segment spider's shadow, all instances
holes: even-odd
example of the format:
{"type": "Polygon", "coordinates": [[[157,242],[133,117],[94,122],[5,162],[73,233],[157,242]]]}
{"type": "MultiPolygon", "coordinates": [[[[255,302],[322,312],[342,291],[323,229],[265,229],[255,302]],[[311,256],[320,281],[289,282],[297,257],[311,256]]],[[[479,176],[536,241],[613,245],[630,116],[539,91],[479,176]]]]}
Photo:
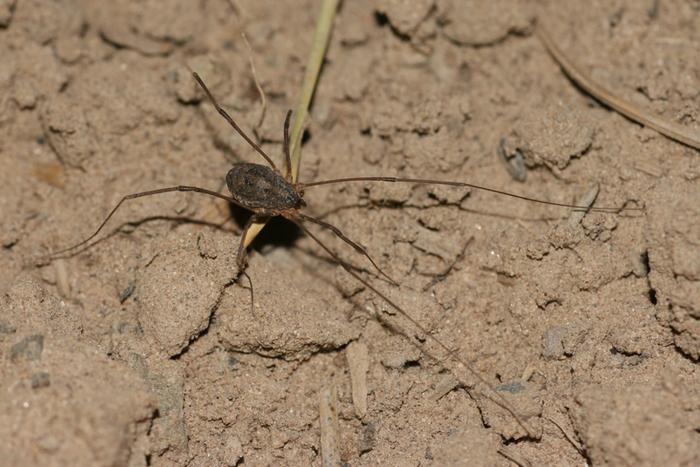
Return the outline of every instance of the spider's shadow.
{"type": "MultiPolygon", "coordinates": [[[[270,219],[267,224],[268,224],[255,239],[252,246],[255,250],[259,252],[267,245],[281,246],[287,248],[293,246],[297,239],[302,236],[301,230],[293,223],[280,216],[277,216],[270,219]]],[[[253,213],[230,203],[229,208],[233,221],[237,224],[241,231],[253,213]]]]}

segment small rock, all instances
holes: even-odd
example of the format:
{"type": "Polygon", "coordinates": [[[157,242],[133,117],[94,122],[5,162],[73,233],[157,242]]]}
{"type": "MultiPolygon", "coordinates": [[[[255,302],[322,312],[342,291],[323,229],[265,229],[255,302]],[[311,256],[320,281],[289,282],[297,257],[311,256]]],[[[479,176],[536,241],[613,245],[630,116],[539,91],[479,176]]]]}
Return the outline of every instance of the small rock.
{"type": "Polygon", "coordinates": [[[236,436],[230,436],[225,441],[219,453],[221,462],[228,466],[235,466],[240,463],[244,456],[241,442],[236,436]]]}
{"type": "Polygon", "coordinates": [[[486,46],[493,45],[503,40],[510,34],[526,34],[531,28],[533,21],[532,17],[526,13],[526,9],[513,0],[494,0],[487,2],[481,2],[477,0],[439,0],[437,4],[439,21],[442,25],[442,32],[449,40],[459,45],[468,46],[486,46]]]}
{"type": "Polygon", "coordinates": [[[362,431],[362,437],[359,443],[358,447],[360,454],[362,454],[370,451],[374,448],[375,444],[376,428],[374,424],[370,423],[363,426],[362,431]]]}
{"type": "Polygon", "coordinates": [[[498,451],[499,441],[498,435],[488,431],[469,426],[461,426],[451,432],[451,433],[441,444],[434,446],[429,455],[426,451],[426,457],[432,456],[434,465],[461,465],[486,466],[499,465],[502,461],[499,457],[498,451]],[[474,453],[480,454],[474,457],[474,453]]]}
{"type": "Polygon", "coordinates": [[[133,293],[135,289],[135,282],[131,281],[127,286],[119,295],[119,301],[120,303],[124,303],[133,293]]]}
{"type": "Polygon", "coordinates": [[[552,169],[563,170],[568,166],[573,158],[579,158],[587,152],[593,144],[595,132],[595,122],[584,112],[572,112],[570,106],[563,102],[544,103],[543,114],[527,115],[516,125],[514,143],[521,149],[525,162],[528,167],[544,165],[552,169]]]}
{"type": "Polygon", "coordinates": [[[416,348],[414,352],[408,351],[403,351],[399,350],[386,352],[382,357],[381,362],[386,368],[397,369],[404,368],[408,363],[417,362],[420,357],[420,353],[416,348]]]}
{"type": "Polygon", "coordinates": [[[433,0],[381,0],[378,6],[379,10],[386,15],[388,20],[394,29],[400,34],[405,36],[409,36],[417,30],[420,25],[428,16],[433,6],[433,0]]]}
{"type": "Polygon", "coordinates": [[[31,380],[31,388],[36,389],[44,387],[48,387],[50,384],[50,377],[49,373],[45,372],[40,372],[32,375],[31,380]]]}
{"type": "Polygon", "coordinates": [[[13,345],[10,351],[10,358],[13,363],[16,363],[24,361],[35,361],[40,359],[43,350],[44,342],[44,335],[32,335],[13,345]]]}
{"type": "Polygon", "coordinates": [[[516,394],[521,392],[526,389],[521,382],[515,381],[508,383],[504,384],[497,387],[496,390],[500,392],[507,392],[512,394],[516,394]]]}
{"type": "Polygon", "coordinates": [[[56,436],[50,435],[45,435],[37,440],[37,446],[42,450],[48,453],[53,453],[57,451],[61,446],[61,441],[56,436]]]}
{"type": "Polygon", "coordinates": [[[40,118],[45,138],[61,162],[74,167],[78,167],[96,154],[99,148],[98,139],[93,126],[85,112],[77,108],[75,100],[63,95],[50,97],[41,107],[40,118]]]}
{"type": "Polygon", "coordinates": [[[16,0],[0,0],[0,27],[6,28],[10,24],[15,8],[16,0]]]}
{"type": "Polygon", "coordinates": [[[633,274],[637,277],[646,277],[649,273],[649,261],[648,252],[646,251],[641,252],[633,250],[634,251],[630,251],[629,256],[631,267],[633,274]]]}
{"type": "Polygon", "coordinates": [[[564,348],[563,341],[567,334],[568,333],[566,328],[561,326],[554,326],[546,330],[543,336],[543,347],[542,356],[548,360],[556,360],[564,358],[564,348]]]}
{"type": "Polygon", "coordinates": [[[15,332],[16,332],[16,327],[10,323],[9,323],[5,321],[0,321],[0,334],[11,334],[15,332]]]}

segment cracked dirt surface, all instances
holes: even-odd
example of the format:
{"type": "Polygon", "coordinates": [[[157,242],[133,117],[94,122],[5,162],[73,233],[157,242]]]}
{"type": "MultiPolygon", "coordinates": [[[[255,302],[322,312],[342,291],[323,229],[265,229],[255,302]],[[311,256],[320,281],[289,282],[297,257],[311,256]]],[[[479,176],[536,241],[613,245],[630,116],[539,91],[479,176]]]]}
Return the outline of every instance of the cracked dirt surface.
{"type": "MultiPolygon", "coordinates": [[[[308,188],[309,213],[324,217],[362,245],[401,287],[372,279],[437,338],[453,348],[503,395],[535,433],[529,440],[511,416],[478,393],[490,391],[448,359],[440,365],[401,334],[417,337],[424,350],[444,360],[444,352],[324,256],[318,247],[285,222],[272,222],[251,251],[248,271],[255,287],[255,307],[251,311],[249,291],[237,283],[236,254],[243,213],[229,211],[225,204],[192,194],[167,194],[126,203],[94,246],[69,258],[36,266],[36,257],[85,238],[124,194],[181,183],[219,189],[233,161],[262,162],[203,99],[189,73],[196,69],[227,109],[279,161],[284,113],[295,105],[315,20],[317,2],[145,0],[115,2],[0,0],[0,213],[0,389],[0,458],[16,465],[321,465],[320,395],[329,387],[336,391],[338,457],[349,465],[694,465],[700,462],[700,155],[598,105],[568,81],[532,33],[538,20],[574,60],[616,93],[669,119],[696,129],[700,126],[700,5],[696,0],[560,2],[503,0],[345,1],[339,11],[303,148],[301,181],[365,174],[462,180],[559,202],[574,202],[599,183],[598,206],[644,203],[643,214],[571,216],[568,211],[461,189],[361,183],[308,188]],[[268,104],[264,121],[243,42],[239,32],[246,32],[268,104]],[[505,153],[519,161],[517,183],[497,155],[502,138],[505,153]]],[[[323,234],[329,245],[363,265],[343,243],[323,234]]]]}

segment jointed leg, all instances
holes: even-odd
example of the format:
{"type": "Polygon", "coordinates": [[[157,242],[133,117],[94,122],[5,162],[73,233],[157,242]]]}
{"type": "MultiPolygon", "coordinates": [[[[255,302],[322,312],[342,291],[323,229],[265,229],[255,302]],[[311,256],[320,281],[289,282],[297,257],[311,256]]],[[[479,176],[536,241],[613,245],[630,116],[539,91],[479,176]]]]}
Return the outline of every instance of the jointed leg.
{"type": "Polygon", "coordinates": [[[521,428],[531,437],[535,437],[533,433],[521,419],[505,398],[498,392],[474,369],[448,347],[430,333],[424,327],[408,314],[405,310],[359,275],[342,259],[311,232],[298,219],[290,219],[322,248],[347,272],[366,287],[382,299],[416,327],[420,331],[435,343],[463,367],[467,370],[479,381],[484,385],[489,388],[491,395],[480,391],[482,395],[498,405],[511,414],[521,428]]]}
{"type": "Polygon", "coordinates": [[[244,227],[238,249],[237,260],[237,265],[239,269],[239,273],[247,278],[249,282],[251,301],[251,313],[255,316],[254,305],[254,293],[252,280],[245,270],[247,263],[247,250],[245,246],[245,238],[252,224],[262,219],[254,215],[249,218],[244,227]]]}
{"type": "Polygon", "coordinates": [[[124,196],[110,212],[96,230],[96,231],[84,240],[72,246],[51,253],[48,257],[53,257],[67,252],[73,250],[86,244],[98,235],[103,228],[125,201],[142,197],[171,192],[195,192],[223,199],[237,205],[238,204],[232,197],[207,189],[191,186],[176,186],[135,193],[124,196]]]}
{"type": "Polygon", "coordinates": [[[204,90],[212,104],[220,115],[233,127],[236,132],[245,139],[248,144],[256,150],[268,163],[273,169],[277,170],[276,166],[269,156],[263,151],[261,147],[252,140],[236,123],[233,119],[217,102],[198,74],[194,71],[193,75],[195,79],[203,90],[204,90]]]}
{"type": "Polygon", "coordinates": [[[624,205],[616,207],[593,207],[589,205],[580,205],[565,203],[554,202],[520,195],[492,188],[465,182],[425,179],[420,179],[386,176],[362,176],[358,177],[353,177],[325,180],[307,183],[301,183],[297,186],[303,190],[315,186],[352,182],[376,182],[399,183],[408,183],[420,185],[435,185],[470,188],[480,190],[526,201],[547,205],[568,208],[578,211],[616,213],[623,211],[644,211],[644,207],[627,207],[624,205]]]}
{"type": "Polygon", "coordinates": [[[389,276],[379,267],[368,253],[365,248],[350,239],[336,227],[326,222],[299,212],[298,215],[304,220],[312,222],[325,228],[332,231],[337,236],[346,243],[355,249],[359,253],[365,256],[371,263],[377,271],[391,283],[394,285],[399,286],[400,285],[389,276]]]}
{"type": "Polygon", "coordinates": [[[251,303],[250,308],[251,306],[251,313],[255,318],[254,299],[254,293],[252,281],[251,277],[249,276],[245,270],[241,269],[239,273],[244,276],[248,279],[249,285],[251,303]]]}

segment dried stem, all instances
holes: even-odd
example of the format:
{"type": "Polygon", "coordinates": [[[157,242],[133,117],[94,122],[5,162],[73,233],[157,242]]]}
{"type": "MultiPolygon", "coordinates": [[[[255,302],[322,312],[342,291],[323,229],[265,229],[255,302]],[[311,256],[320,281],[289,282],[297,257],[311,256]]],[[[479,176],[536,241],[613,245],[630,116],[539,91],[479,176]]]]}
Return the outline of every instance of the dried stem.
{"type": "MultiPolygon", "coordinates": [[[[292,168],[292,181],[297,182],[301,156],[300,146],[303,125],[317,83],[327,46],[338,3],[338,0],[323,0],[317,22],[316,29],[303,83],[299,102],[293,120],[290,141],[292,168]]],[[[254,223],[244,239],[244,246],[249,246],[265,225],[265,223],[254,223]]]]}
{"type": "Polygon", "coordinates": [[[667,137],[690,147],[700,150],[700,132],[676,123],[668,121],[649,111],[641,109],[632,103],[617,96],[595,81],[572,61],[568,57],[557,45],[542,26],[538,24],[537,35],[545,47],[569,78],[597,100],[633,121],[653,129],[667,137]]]}

